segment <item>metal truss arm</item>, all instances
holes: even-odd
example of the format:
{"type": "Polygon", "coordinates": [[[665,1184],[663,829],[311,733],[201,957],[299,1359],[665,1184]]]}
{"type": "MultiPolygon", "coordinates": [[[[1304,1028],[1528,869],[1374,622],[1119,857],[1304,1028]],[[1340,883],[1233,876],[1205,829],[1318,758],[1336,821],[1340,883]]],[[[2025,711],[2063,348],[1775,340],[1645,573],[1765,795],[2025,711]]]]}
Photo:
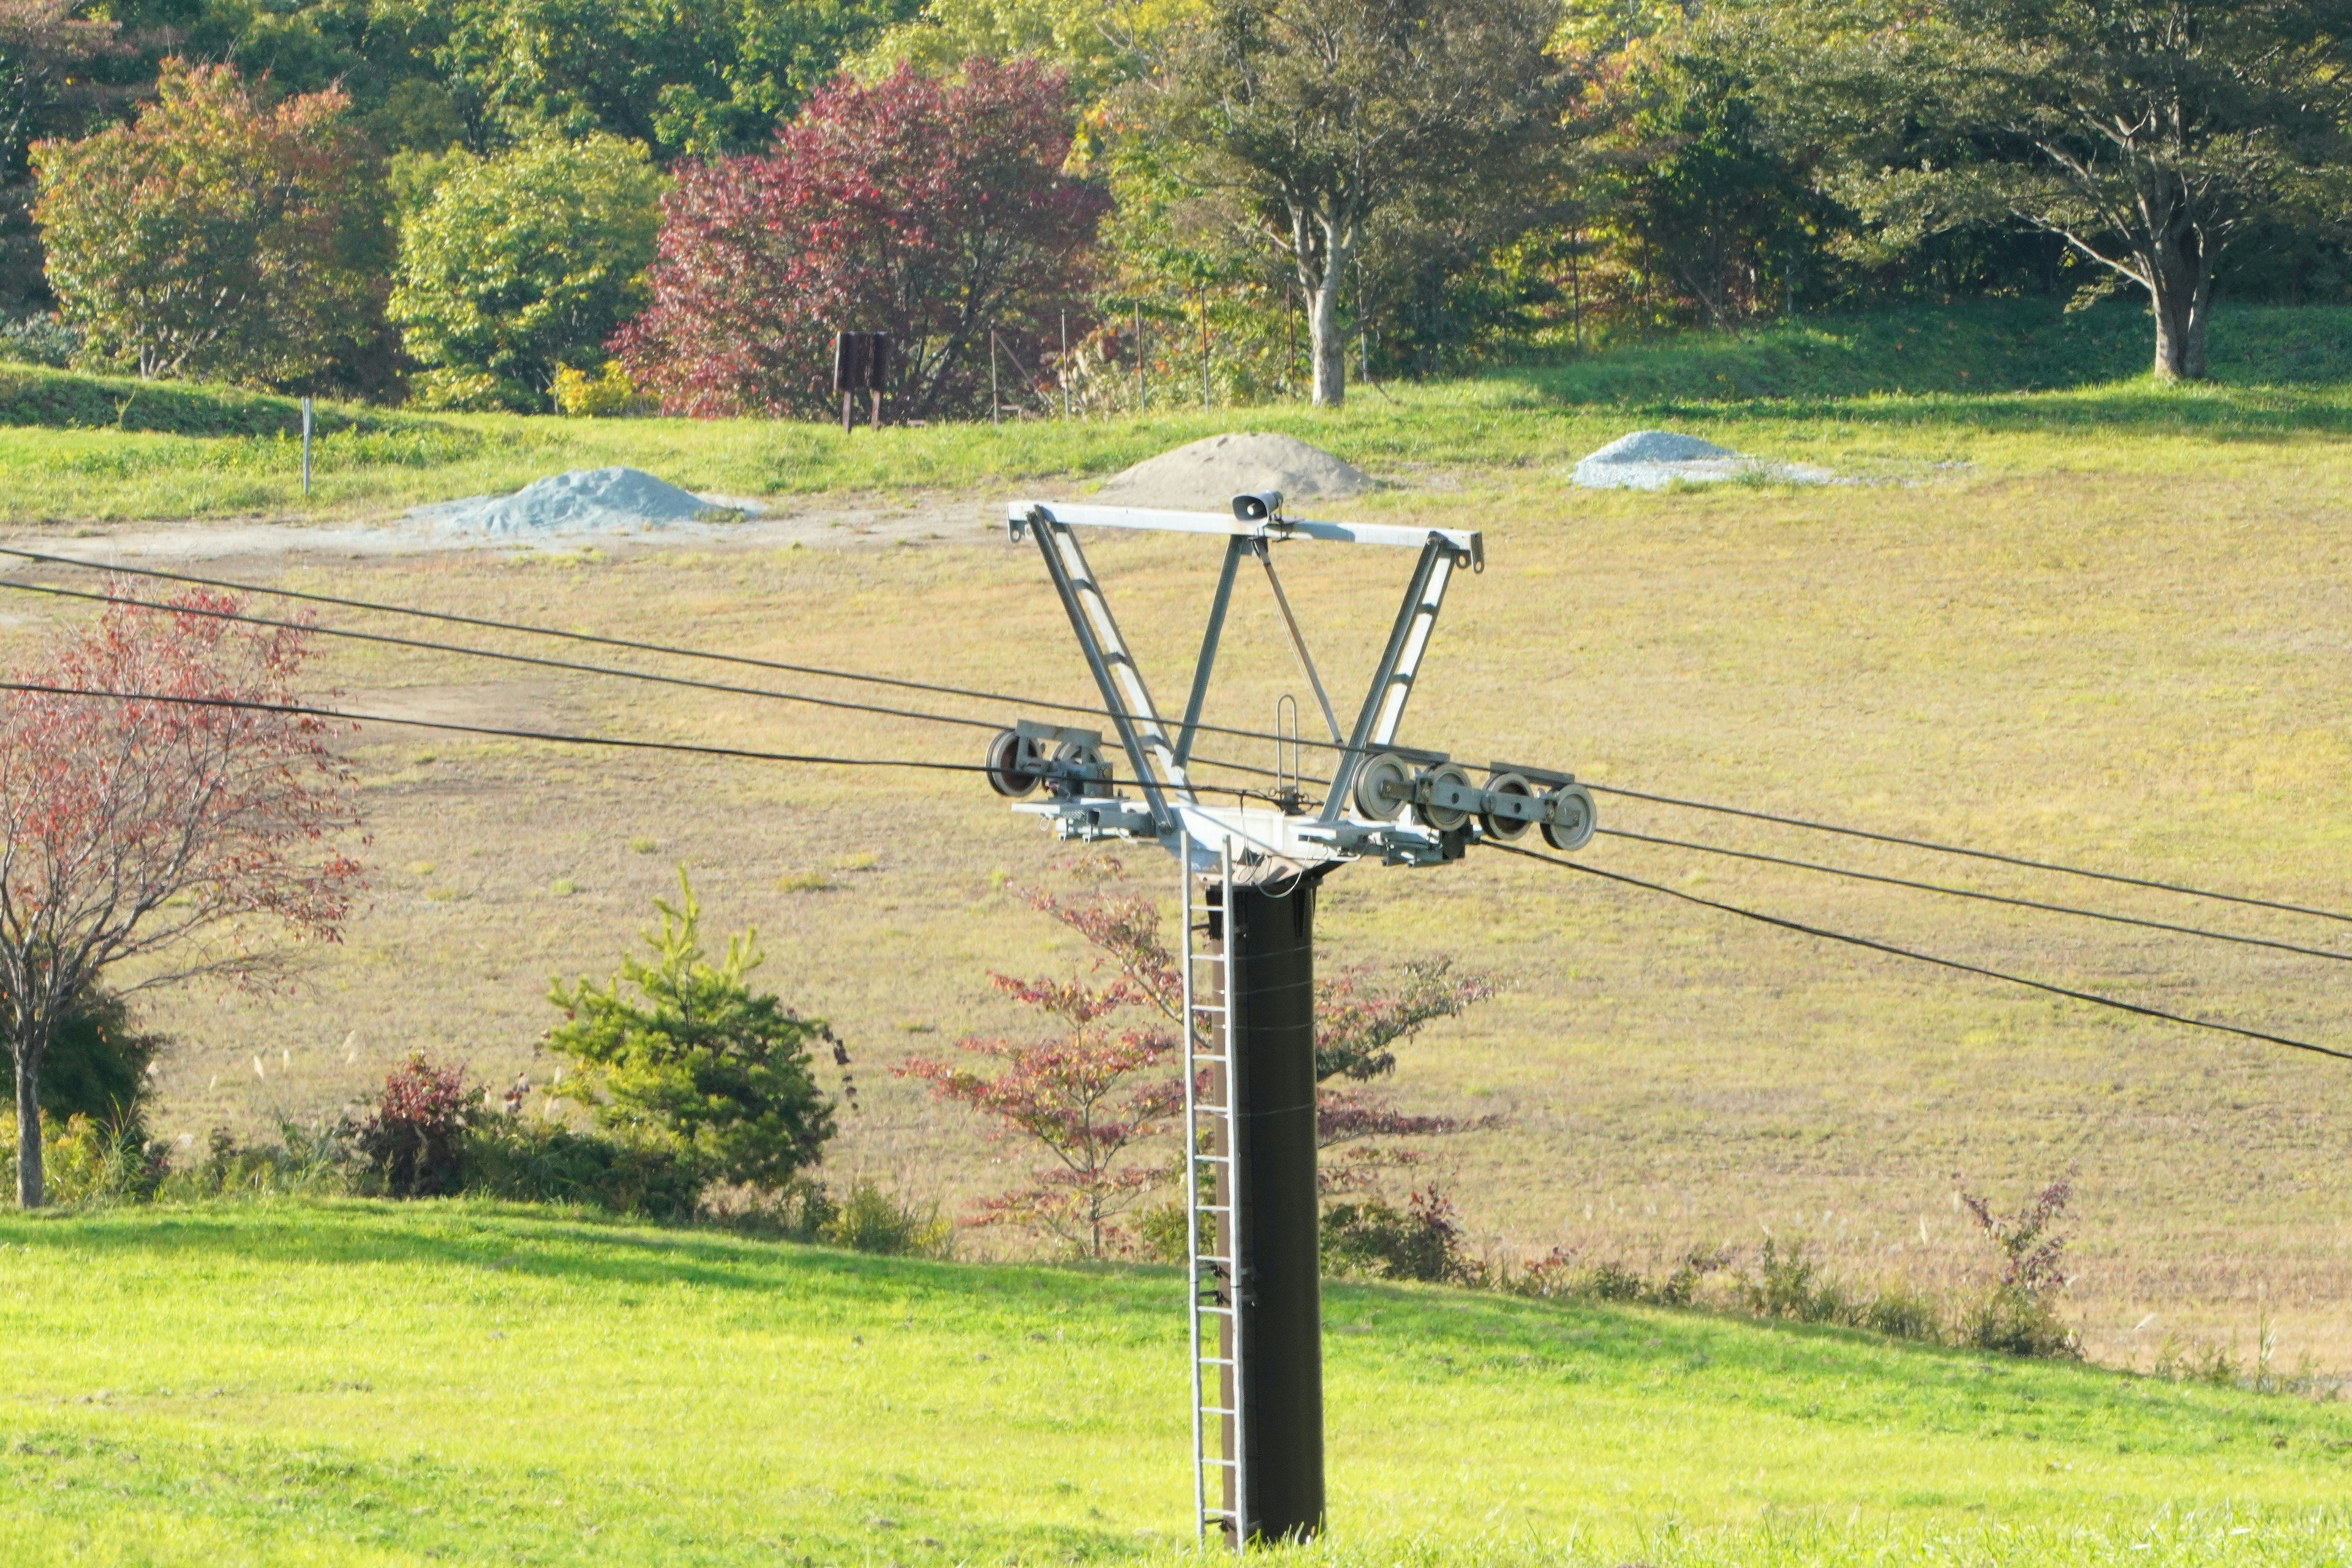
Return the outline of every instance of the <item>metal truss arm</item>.
{"type": "Polygon", "coordinates": [[[1029,520],[1042,555],[1148,804],[1158,834],[1172,833],[1177,823],[1166,798],[1166,787],[1176,788],[1189,804],[1197,798],[1156,710],[1144,681],[1077,542],[1068,527],[1045,516],[1041,507],[1029,520]]]}
{"type": "Polygon", "coordinates": [[[1392,742],[1441,605],[1445,588],[1461,556],[1454,543],[1442,533],[1430,532],[1345,751],[1340,753],[1318,820],[1326,824],[1337,822],[1348,804],[1352,782],[1369,750],[1392,742]]]}
{"type": "Polygon", "coordinates": [[[1250,542],[1263,565],[1300,668],[1309,683],[1334,742],[1341,742],[1342,734],[1318,674],[1309,654],[1301,631],[1276,571],[1266,542],[1263,538],[1250,542]]]}
{"type": "Polygon", "coordinates": [[[1210,681],[1241,555],[1250,545],[1249,540],[1236,535],[1229,541],[1174,752],[1179,765],[1188,763],[1205,695],[1210,681]]]}

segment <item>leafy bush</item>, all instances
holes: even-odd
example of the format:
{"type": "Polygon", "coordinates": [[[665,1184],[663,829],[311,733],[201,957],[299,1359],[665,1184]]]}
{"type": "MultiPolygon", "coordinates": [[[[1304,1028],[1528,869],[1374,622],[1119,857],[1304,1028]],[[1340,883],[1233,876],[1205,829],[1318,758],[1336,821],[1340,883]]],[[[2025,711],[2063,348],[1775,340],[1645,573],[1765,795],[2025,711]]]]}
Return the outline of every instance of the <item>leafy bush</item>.
{"type": "Polygon", "coordinates": [[[1411,1194],[1402,1211],[1377,1198],[1333,1206],[1324,1215],[1321,1236],[1322,1267],[1327,1275],[1361,1274],[1378,1278],[1442,1283],[1479,1284],[1485,1281],[1485,1269],[1465,1249],[1465,1237],[1452,1202],[1433,1185],[1411,1194]]]}
{"type": "Polygon", "coordinates": [[[704,1181],[695,1164],[670,1149],[626,1144],[518,1117],[499,1117],[475,1126],[463,1141],[461,1190],[513,1201],[586,1205],[614,1214],[675,1222],[693,1217],[704,1181]]]}
{"type": "MultiPolygon", "coordinates": [[[[142,1032],[132,1024],[127,1005],[112,993],[100,991],[88,996],[60,1021],[40,1068],[38,1086],[43,1114],[62,1123],[81,1117],[119,1139],[143,1140],[144,1108],[152,1085],[150,1067],[167,1041],[163,1036],[142,1032]]],[[[13,1103],[16,1080],[13,1056],[0,1050],[0,1103],[13,1103]]]]}
{"type": "Polygon", "coordinates": [[[835,1130],[832,1105],[816,1087],[807,1046],[815,1039],[834,1042],[837,1060],[847,1060],[824,1021],[801,1018],[772,994],[753,993],[747,979],[761,962],[753,931],[730,938],[722,959],[712,963],[698,941],[699,906],[681,869],[679,902],[656,901],[661,925],[643,934],[656,961],[625,960],[607,986],[554,984],[550,997],[567,1016],[547,1037],[547,1047],[576,1063],[579,1072],[560,1092],[588,1110],[598,1126],[633,1148],[666,1152],[703,1186],[720,1183],[777,1192],[816,1159],[835,1130]]]}
{"type": "Polygon", "coordinates": [[[1759,1317],[1819,1323],[1850,1321],[1855,1310],[1852,1297],[1840,1283],[1820,1279],[1818,1267],[1801,1239],[1783,1248],[1776,1238],[1768,1237],[1762,1247],[1757,1273],[1743,1279],[1739,1291],[1748,1311],[1759,1317]]]}
{"type": "Polygon", "coordinates": [[[375,1104],[355,1132],[358,1149],[388,1195],[403,1198],[454,1194],[462,1188],[466,1138],[484,1119],[482,1089],[465,1086],[463,1068],[436,1064],[419,1052],[387,1077],[375,1104]]]}
{"type": "Polygon", "coordinates": [[[598,360],[606,339],[647,297],[643,275],[654,258],[664,179],[641,143],[598,132],[575,142],[542,136],[492,160],[455,152],[435,174],[430,191],[402,224],[398,282],[390,298],[390,315],[403,329],[407,351],[427,368],[415,381],[417,398],[425,406],[543,410],[562,363],[598,360]]]}
{"type": "Polygon", "coordinates": [[[1966,1313],[1959,1328],[1963,1342],[1979,1349],[2028,1356],[2080,1356],[2078,1339],[2058,1317],[2056,1302],[2070,1279],[2060,1266],[2069,1240],[2056,1229],[2071,1199],[2072,1170],[2052,1182],[2013,1215],[1998,1215],[1985,1197],[1961,1190],[1958,1194],[1965,1210],[2002,1255],[2002,1272],[1990,1291],[1966,1313]]]}
{"type": "Polygon", "coordinates": [[[310,382],[340,363],[347,372],[379,338],[388,235],[367,153],[341,89],[291,96],[266,109],[250,96],[234,68],[168,60],[133,124],[115,124],[79,142],[47,142],[35,151],[47,276],[67,321],[87,334],[82,354],[100,364],[134,369],[142,379],[180,374],[268,385],[310,382]]]}
{"type": "Polygon", "coordinates": [[[617,360],[607,362],[596,376],[569,366],[558,366],[551,394],[560,413],[571,417],[617,417],[654,411],[654,402],[641,395],[626,371],[617,360]]]}
{"type": "Polygon", "coordinates": [[[903,1198],[865,1177],[855,1180],[831,1216],[817,1228],[819,1239],[862,1252],[889,1256],[948,1257],[952,1249],[953,1226],[940,1212],[937,1203],[919,1204],[903,1198]]]}
{"type": "MultiPolygon", "coordinates": [[[[74,1206],[143,1201],[155,1194],[170,1168],[164,1148],[148,1141],[137,1126],[111,1123],[77,1113],[59,1121],[43,1113],[45,1184],[49,1201],[74,1206]]],[[[15,1184],[17,1121],[13,1113],[0,1113],[0,1183],[15,1184]]]]}
{"type": "Polygon", "coordinates": [[[173,1170],[162,1180],[155,1196],[179,1201],[285,1195],[333,1195],[352,1191],[360,1158],[351,1144],[347,1124],[339,1119],[308,1128],[289,1120],[278,1123],[277,1142],[243,1143],[226,1128],[215,1128],[210,1135],[205,1157],[189,1168],[173,1170]]]}
{"type": "Polygon", "coordinates": [[[68,365],[82,342],[83,334],[51,313],[0,321],[0,360],[58,368],[68,365]]]}

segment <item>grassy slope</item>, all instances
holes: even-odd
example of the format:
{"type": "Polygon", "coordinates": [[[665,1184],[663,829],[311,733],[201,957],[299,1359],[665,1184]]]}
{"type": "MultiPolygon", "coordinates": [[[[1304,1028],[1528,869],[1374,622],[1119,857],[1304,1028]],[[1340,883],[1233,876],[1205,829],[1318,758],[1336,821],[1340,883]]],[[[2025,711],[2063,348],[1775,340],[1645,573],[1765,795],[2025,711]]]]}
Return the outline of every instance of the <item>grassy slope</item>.
{"type": "MultiPolygon", "coordinates": [[[[2352,430],[2352,310],[2244,308],[2217,316],[2212,351],[2221,384],[2187,393],[2154,394],[2139,375],[2148,331],[2143,312],[2117,305],[2070,317],[2037,302],[1802,321],[1738,337],[1698,334],[1555,367],[1499,372],[1473,381],[1356,392],[1339,415],[1285,405],[1246,412],[1249,426],[1292,431],[1376,468],[1566,463],[1622,430],[1629,413],[1732,433],[1744,447],[1865,468],[1946,458],[1956,440],[2070,430],[2127,437],[2197,431],[2235,439],[2352,430]]],[[[289,402],[206,388],[154,387],[0,366],[0,521],[100,520],[251,514],[337,516],[378,514],[423,501],[513,488],[559,468],[629,462],[695,489],[749,494],[959,487],[1042,477],[1104,475],[1175,444],[1234,426],[1235,412],[1173,406],[1143,419],[991,427],[958,425],[850,435],[809,424],[386,416],[358,409],[327,409],[311,499],[301,499],[289,402]]]]}
{"type": "MultiPolygon", "coordinates": [[[[1181,1325],[1167,1270],[1063,1271],[877,1260],[706,1235],[652,1232],[491,1209],[348,1205],[0,1220],[0,1555],[22,1568],[47,1563],[925,1563],[1171,1558],[1184,1542],[1181,1325]]],[[[1641,1310],[1556,1306],[1428,1290],[1341,1287],[1327,1297],[1333,1559],[1340,1562],[1766,1563],[2333,1563],[2344,1562],[2352,1410],[2302,1402],[1641,1310]]]]}

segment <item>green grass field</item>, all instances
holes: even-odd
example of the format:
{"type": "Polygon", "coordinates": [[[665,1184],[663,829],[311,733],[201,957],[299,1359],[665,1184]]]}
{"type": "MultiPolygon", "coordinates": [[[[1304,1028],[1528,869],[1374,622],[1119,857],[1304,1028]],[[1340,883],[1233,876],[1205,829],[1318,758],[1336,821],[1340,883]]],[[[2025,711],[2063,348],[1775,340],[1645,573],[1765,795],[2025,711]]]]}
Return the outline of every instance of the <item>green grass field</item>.
{"type": "MultiPolygon", "coordinates": [[[[1293,429],[1388,482],[1342,515],[1485,529],[1489,569],[1456,585],[1403,739],[1465,756],[1559,763],[1586,776],[2338,908],[2351,881],[2352,314],[2225,310],[2215,386],[2162,392],[2137,379],[2144,321],[2017,307],[1803,322],[1353,398],[1342,416],[1278,406],[1090,425],[838,433],[803,426],[383,416],[331,425],[320,496],[301,507],[282,437],[22,426],[0,430],[0,509],[33,538],[247,539],[223,521],[361,519],[588,462],[633,461],[702,489],[780,496],[817,521],[889,511],[901,546],[857,534],[352,558],[291,530],[198,556],[245,580],[1068,700],[1086,681],[1036,559],[976,521],[1020,487],[1066,493],[1132,459],[1223,427],[1293,429]],[[1572,458],[1640,425],[1673,426],[1868,481],[1636,495],[1570,489],[1572,458]]],[[[1169,1276],[899,1263],[483,1210],[355,1208],[97,1215],[0,1227],[5,1560],[491,1560],[989,1562],[1179,1551],[1182,1401],[1169,1276]]],[[[2274,1341],[2276,1370],[2352,1371],[2352,1077],[2340,1063],[2189,1032],[1863,954],[1484,854],[1439,872],[1353,868],[1328,884],[1319,931],[1330,966],[1450,953],[1502,979],[1502,995],[1412,1045],[1388,1093],[1399,1107],[1483,1120],[1428,1152],[1486,1255],[1514,1260],[1559,1246],[1656,1270],[1688,1249],[1802,1238],[1834,1275],[1958,1295],[1983,1286],[1990,1252],[1956,1209],[1954,1174],[2011,1204],[2073,1166],[2068,1318],[2110,1366],[2274,1341]]],[[[1344,1287],[1330,1298],[1335,1563],[2344,1563],[2347,1406],[1683,1316],[1344,1287]]],[[[963,779],[603,753],[371,727],[356,738],[372,892],[341,945],[283,993],[160,993],[146,1016],[171,1036],[154,1124],[177,1144],[331,1113],[421,1046],[493,1084],[543,1075],[549,976],[604,973],[685,864],[717,929],[762,928],[769,984],[848,1038],[864,1095],[826,1163],[959,1211],[1011,1180],[1006,1149],[887,1069],[969,1032],[1028,1029],[986,974],[1065,973],[1084,956],[1016,892],[1054,882],[1062,850],[963,779]]],[[[2342,966],[1601,840],[1591,862],[1788,917],[2338,1046],[2352,1037],[2342,966]]],[[[334,643],[314,673],[355,708],[804,752],[972,761],[975,735],[856,714],[334,643]]],[[[1672,814],[1614,798],[1608,824],[2334,947],[2335,926],[1672,814]]],[[[1191,541],[1107,538],[1088,545],[1164,700],[1189,665],[1215,566],[1191,541]]],[[[1282,569],[1330,680],[1360,680],[1402,584],[1396,557],[1299,548],[1282,569]]],[[[1259,728],[1297,679],[1262,588],[1238,596],[1210,720],[1259,728]]],[[[0,654],[79,609],[11,595],[0,654]]],[[[966,1253],[1017,1266],[1024,1242],[978,1231],[966,1253]]],[[[1129,860],[1166,893],[1156,851],[1129,860]]]]}
{"type": "MultiPolygon", "coordinates": [[[[1188,1552],[1181,1310],[1169,1269],[1057,1269],[886,1260],[701,1233],[658,1232],[488,1207],[341,1204],[0,1220],[0,1557],[11,1563],[987,1563],[1176,1560],[1188,1552]]],[[[1331,1533],[1301,1561],[1356,1563],[1947,1564],[2341,1564],[2352,1557],[2352,1408],[2094,1371],[1890,1345],[1856,1334],[1412,1289],[1334,1286],[1326,1295],[1331,1533]]]]}
{"type": "MultiPolygon", "coordinates": [[[[2119,305],[2068,316],[2045,302],[1990,303],[1781,323],[1746,335],[1693,334],[1557,365],[1500,370],[1472,380],[1355,390],[1340,414],[1286,405],[1245,410],[1248,426],[1292,432],[1392,477],[1422,470],[1564,465],[1624,429],[1629,416],[1686,425],[1763,454],[1900,479],[1966,449],[1978,463],[2022,461],[2035,441],[2055,436],[2111,448],[2191,434],[2223,442],[2346,434],[2352,422],[2352,310],[2225,307],[2213,326],[2214,385],[2162,393],[2146,384],[2146,314],[2119,305]]],[[[311,497],[300,496],[298,412],[291,399],[0,366],[0,521],[42,522],[266,515],[290,519],[383,516],[421,502],[508,489],[562,468],[630,463],[695,489],[752,496],[959,489],[1030,479],[1098,478],[1166,448],[1234,426],[1240,410],[1202,409],[1178,396],[1145,418],[856,431],[803,423],[422,416],[340,406],[323,408],[311,497]]]]}

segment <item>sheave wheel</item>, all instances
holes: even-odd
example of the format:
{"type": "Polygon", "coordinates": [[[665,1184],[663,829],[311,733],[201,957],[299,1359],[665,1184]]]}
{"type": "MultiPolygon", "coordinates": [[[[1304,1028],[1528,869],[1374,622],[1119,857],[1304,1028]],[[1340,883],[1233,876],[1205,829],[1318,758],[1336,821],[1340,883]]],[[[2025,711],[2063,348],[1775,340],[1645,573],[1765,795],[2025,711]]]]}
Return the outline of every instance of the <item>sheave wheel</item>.
{"type": "Polygon", "coordinates": [[[987,781],[995,793],[1007,798],[1020,798],[1034,792],[1039,782],[1038,775],[1020,768],[1021,739],[1017,732],[1008,730],[999,733],[990,742],[986,755],[987,781]]]}
{"type": "Polygon", "coordinates": [[[1427,785],[1433,798],[1420,807],[1420,814],[1429,826],[1442,832],[1454,831],[1465,826],[1473,814],[1462,805],[1447,802],[1442,803],[1440,797],[1451,795],[1456,790],[1475,793],[1475,786],[1466,770],[1457,763],[1446,763],[1432,770],[1427,778],[1427,785]]]}
{"type": "MultiPolygon", "coordinates": [[[[1486,836],[1498,841],[1508,842],[1521,838],[1535,825],[1529,819],[1501,816],[1492,811],[1480,814],[1481,827],[1486,836]]],[[[1489,780],[1486,787],[1490,796],[1507,795],[1532,799],[1534,792],[1528,781],[1517,773],[1504,773],[1489,780]]]]}
{"type": "Polygon", "coordinates": [[[1411,796],[1411,771],[1402,759],[1391,753],[1379,753],[1368,758],[1357,773],[1353,787],[1353,803],[1359,815],[1374,822],[1392,822],[1399,816],[1411,796]]]}
{"type": "Polygon", "coordinates": [[[1597,825],[1597,814],[1591,795],[1584,785],[1570,784],[1554,791],[1545,798],[1555,803],[1556,820],[1542,823],[1542,834],[1547,843],[1561,852],[1580,849],[1591,838],[1597,825]]]}

